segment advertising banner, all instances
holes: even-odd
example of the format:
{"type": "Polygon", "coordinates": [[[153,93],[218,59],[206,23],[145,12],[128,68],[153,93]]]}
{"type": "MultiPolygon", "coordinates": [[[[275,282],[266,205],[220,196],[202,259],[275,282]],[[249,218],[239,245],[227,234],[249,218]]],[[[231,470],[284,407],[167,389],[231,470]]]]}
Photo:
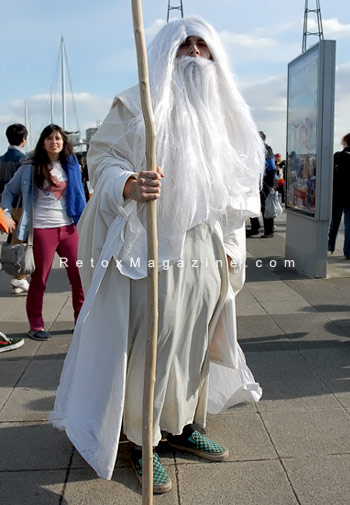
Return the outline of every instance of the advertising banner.
{"type": "Polygon", "coordinates": [[[286,175],[287,189],[286,203],[289,208],[301,211],[312,216],[315,216],[316,196],[316,172],[318,163],[317,154],[317,135],[319,106],[318,102],[319,44],[288,65],[288,113],[287,136],[287,171],[286,175]]]}

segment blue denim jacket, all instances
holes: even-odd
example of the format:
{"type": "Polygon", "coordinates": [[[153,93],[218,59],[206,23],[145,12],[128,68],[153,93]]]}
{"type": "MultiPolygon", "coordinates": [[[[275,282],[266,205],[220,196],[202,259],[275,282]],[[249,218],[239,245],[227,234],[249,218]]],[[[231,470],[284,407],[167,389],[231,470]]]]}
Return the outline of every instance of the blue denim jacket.
{"type": "MultiPolygon", "coordinates": [[[[37,188],[34,186],[34,196],[32,185],[32,173],[33,169],[31,163],[26,163],[19,168],[9,182],[5,185],[1,202],[1,209],[7,209],[11,212],[14,199],[22,194],[22,214],[18,224],[16,236],[21,240],[26,240],[28,235],[28,230],[34,198],[34,203],[37,196],[37,188]]],[[[77,223],[85,207],[86,203],[81,177],[79,165],[75,157],[71,156],[64,167],[67,172],[68,181],[66,194],[67,196],[67,213],[72,217],[75,224],[77,223]]]]}

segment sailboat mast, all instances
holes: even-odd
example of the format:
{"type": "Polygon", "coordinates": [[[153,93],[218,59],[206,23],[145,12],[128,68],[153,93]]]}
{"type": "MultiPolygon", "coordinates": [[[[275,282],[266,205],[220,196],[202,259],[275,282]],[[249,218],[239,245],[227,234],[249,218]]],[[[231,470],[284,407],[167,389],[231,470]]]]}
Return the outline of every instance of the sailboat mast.
{"type": "Polygon", "coordinates": [[[24,124],[28,130],[28,113],[27,104],[27,100],[25,100],[24,103],[24,124]]]}
{"type": "Polygon", "coordinates": [[[53,96],[52,85],[50,88],[50,106],[51,124],[55,123],[54,122],[54,107],[53,96]]]}
{"type": "Polygon", "coordinates": [[[62,99],[62,126],[64,131],[66,128],[66,112],[65,81],[65,58],[66,60],[65,51],[64,39],[62,35],[61,38],[61,77],[62,99]]]}

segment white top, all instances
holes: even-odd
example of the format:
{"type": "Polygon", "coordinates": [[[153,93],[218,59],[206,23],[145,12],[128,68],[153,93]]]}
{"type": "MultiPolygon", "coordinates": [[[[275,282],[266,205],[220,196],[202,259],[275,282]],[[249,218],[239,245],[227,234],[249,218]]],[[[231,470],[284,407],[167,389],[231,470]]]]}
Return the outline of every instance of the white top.
{"type": "Polygon", "coordinates": [[[67,175],[60,162],[58,161],[52,163],[52,168],[50,171],[52,178],[55,182],[55,185],[52,185],[46,181],[45,181],[43,189],[38,189],[38,194],[34,209],[34,228],[46,229],[47,228],[55,228],[72,224],[73,220],[71,216],[68,216],[66,208],[67,204],[66,199],[67,175]]]}

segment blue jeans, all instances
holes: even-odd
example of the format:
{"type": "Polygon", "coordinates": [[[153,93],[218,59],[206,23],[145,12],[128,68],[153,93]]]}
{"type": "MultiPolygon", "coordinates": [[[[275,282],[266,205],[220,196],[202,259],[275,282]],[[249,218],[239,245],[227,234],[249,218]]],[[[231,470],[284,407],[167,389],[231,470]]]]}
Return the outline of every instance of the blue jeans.
{"type": "Polygon", "coordinates": [[[328,250],[332,252],[335,250],[336,239],[340,224],[343,212],[344,212],[344,218],[345,236],[343,252],[345,257],[350,257],[350,208],[345,208],[339,204],[333,204],[332,211],[332,218],[329,231],[328,250]]]}

